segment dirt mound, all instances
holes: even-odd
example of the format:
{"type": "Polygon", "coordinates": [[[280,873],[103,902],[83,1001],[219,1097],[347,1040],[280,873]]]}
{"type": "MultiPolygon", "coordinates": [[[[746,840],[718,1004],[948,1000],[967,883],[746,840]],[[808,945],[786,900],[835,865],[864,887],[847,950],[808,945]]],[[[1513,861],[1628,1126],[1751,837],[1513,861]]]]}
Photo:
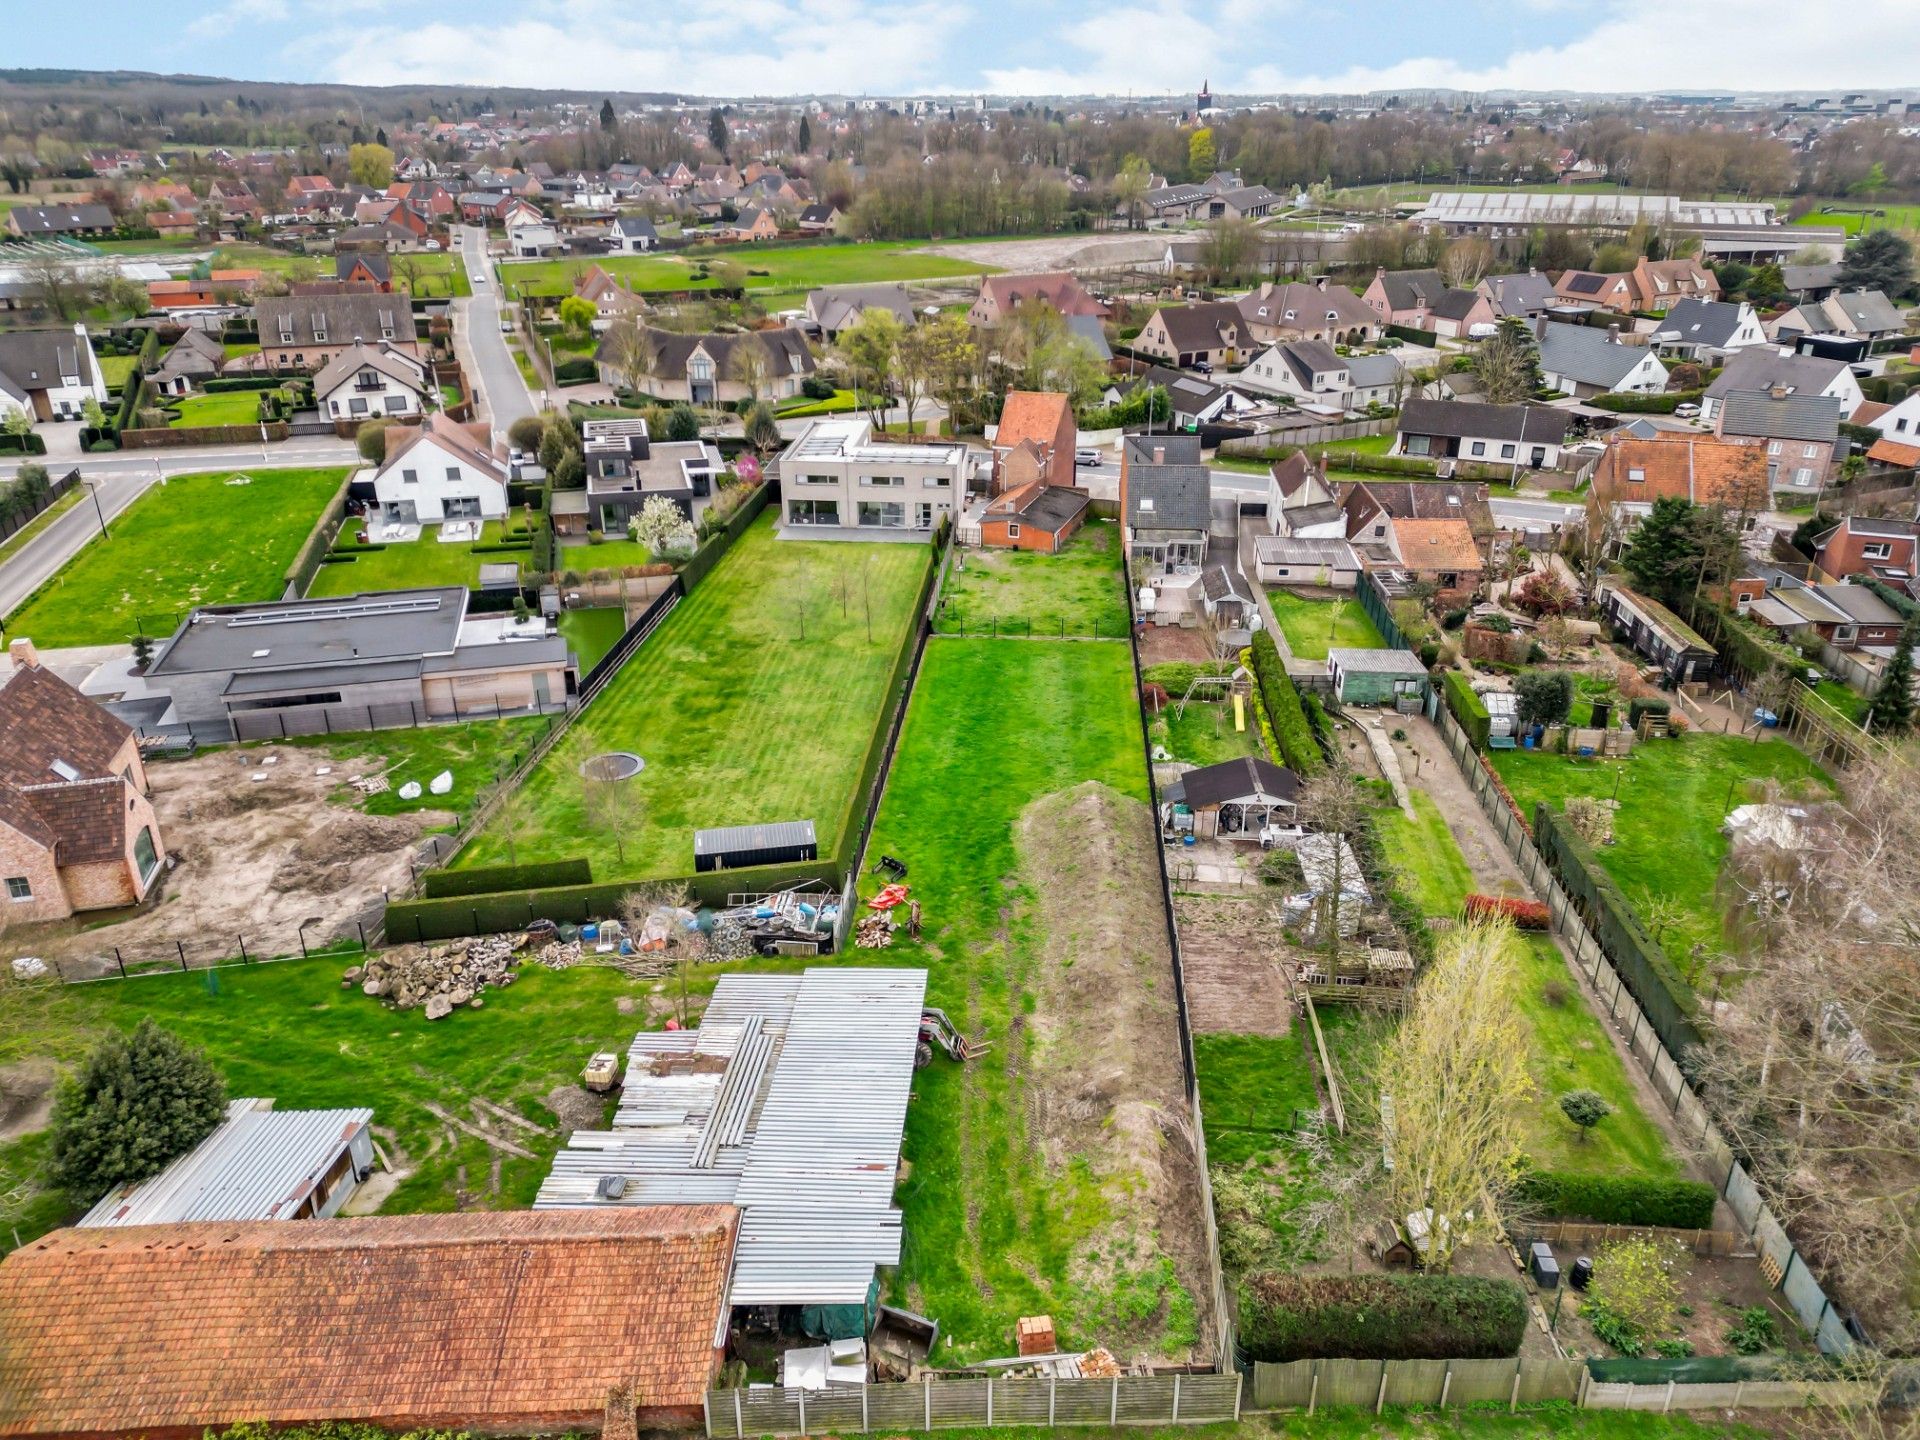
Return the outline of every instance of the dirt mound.
{"type": "Polygon", "coordinates": [[[562,1137],[578,1130],[598,1130],[604,1128],[608,1097],[594,1094],[577,1085],[564,1085],[556,1088],[544,1097],[543,1103],[556,1117],[562,1137]]]}
{"type": "MultiPolygon", "coordinates": [[[[1100,1184],[1111,1214],[1093,1245],[1074,1260],[1074,1281],[1091,1292],[1109,1292],[1167,1264],[1201,1313],[1200,1350],[1205,1354],[1211,1293],[1198,1179],[1179,1049],[1177,1003],[1147,806],[1096,782],[1036,800],[1023,814],[1015,833],[1023,876],[1039,903],[1030,920],[1039,938],[1032,1077],[1037,1146],[1050,1169],[1085,1163],[1100,1184]]],[[[1106,1317],[1100,1338],[1127,1351],[1149,1347],[1166,1329],[1169,1315],[1106,1317]]]]}
{"type": "Polygon", "coordinates": [[[59,1072],[53,1060],[42,1057],[35,1057],[0,1068],[0,1141],[11,1140],[44,1128],[50,1120],[54,1093],[59,1072]]]}
{"type": "Polygon", "coordinates": [[[419,832],[419,824],[411,818],[345,813],[329,818],[300,836],[268,881],[268,888],[282,894],[291,892],[324,893],[340,881],[349,880],[366,860],[387,855],[406,846],[419,832]]]}

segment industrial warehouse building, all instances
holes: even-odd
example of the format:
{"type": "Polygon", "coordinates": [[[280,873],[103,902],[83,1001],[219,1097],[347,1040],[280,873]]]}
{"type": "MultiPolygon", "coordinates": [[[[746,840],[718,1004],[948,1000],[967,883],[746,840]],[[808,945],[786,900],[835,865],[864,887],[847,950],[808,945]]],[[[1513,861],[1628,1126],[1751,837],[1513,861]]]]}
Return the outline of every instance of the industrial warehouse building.
{"type": "Polygon", "coordinates": [[[698,1029],[639,1033],[630,1047],[623,1091],[611,1131],[574,1131],[536,1197],[536,1210],[732,1203],[741,1211],[740,1240],[729,1293],[732,1307],[799,1307],[801,1326],[826,1339],[866,1335],[877,1290],[877,1268],[899,1263],[903,1221],[892,1200],[927,982],[925,970],[813,966],[799,975],[722,975],[698,1029]]]}

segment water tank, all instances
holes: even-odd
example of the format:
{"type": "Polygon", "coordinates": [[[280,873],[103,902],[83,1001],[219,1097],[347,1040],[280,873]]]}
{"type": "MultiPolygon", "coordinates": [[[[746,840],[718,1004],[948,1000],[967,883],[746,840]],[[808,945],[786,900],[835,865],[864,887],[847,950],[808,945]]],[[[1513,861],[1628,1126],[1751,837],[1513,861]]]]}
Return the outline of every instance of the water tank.
{"type": "Polygon", "coordinates": [[[1584,1291],[1588,1288],[1592,1275],[1592,1260],[1586,1256],[1578,1256],[1569,1275],[1569,1282],[1575,1290],[1584,1291]]]}

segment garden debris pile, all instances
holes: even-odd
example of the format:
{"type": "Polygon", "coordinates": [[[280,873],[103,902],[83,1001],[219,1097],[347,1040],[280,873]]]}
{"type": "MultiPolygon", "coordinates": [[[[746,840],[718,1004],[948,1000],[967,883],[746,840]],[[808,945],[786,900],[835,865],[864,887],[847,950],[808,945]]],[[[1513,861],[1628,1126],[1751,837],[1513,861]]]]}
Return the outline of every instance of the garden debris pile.
{"type": "Polygon", "coordinates": [[[869,914],[861,917],[856,926],[854,943],[857,948],[870,949],[887,948],[892,944],[894,926],[889,917],[881,914],[869,914]]]}
{"type": "Polygon", "coordinates": [[[388,950],[344,971],[343,986],[359,985],[363,994],[387,1001],[394,1009],[424,1008],[427,1019],[443,1018],[458,1006],[481,1007],[481,996],[489,986],[504,987],[514,982],[519,938],[494,934],[451,945],[410,945],[388,950]]]}

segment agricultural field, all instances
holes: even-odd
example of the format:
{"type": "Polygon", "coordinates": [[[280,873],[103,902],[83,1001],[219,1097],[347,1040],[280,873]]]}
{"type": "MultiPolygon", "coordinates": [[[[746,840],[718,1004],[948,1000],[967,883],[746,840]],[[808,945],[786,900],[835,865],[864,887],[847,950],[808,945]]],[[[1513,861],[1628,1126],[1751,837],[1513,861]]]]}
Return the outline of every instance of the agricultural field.
{"type": "Polygon", "coordinates": [[[207,472],[173,477],[154,485],[109,525],[109,539],[95,539],[6,621],[9,633],[33,638],[43,648],[125,643],[133,634],[167,635],[185,611],[199,605],[277,599],[303,543],[348,472],[340,468],[207,472]]]}
{"type": "Polygon", "coordinates": [[[1731,948],[1716,882],[1729,846],[1719,827],[1729,810],[1756,797],[1767,782],[1776,782],[1791,792],[1825,795],[1832,783],[1812,760],[1784,740],[1752,741],[1738,737],[1689,734],[1679,738],[1640,743],[1629,759],[1576,764],[1565,756],[1516,750],[1493,752],[1490,759],[1526,814],[1542,800],[1560,810],[1576,794],[1613,802],[1612,843],[1596,847],[1600,861],[1634,905],[1682,975],[1698,985],[1706,956],[1731,948]]]}
{"type": "Polygon", "coordinates": [[[896,1193],[906,1219],[906,1248],[888,1298],[940,1319],[959,1359],[1005,1352],[1016,1316],[1052,1313],[1067,1347],[1097,1338],[1120,1353],[1175,1355],[1201,1343],[1206,1270],[1191,1153],[1178,1138],[1183,1084],[1131,665],[1124,646],[937,636],[929,642],[869,849],[903,859],[924,914],[924,937],[872,953],[889,964],[927,966],[929,1002],[944,1007],[965,1034],[994,1048],[966,1067],[939,1063],[917,1076],[903,1150],[912,1173],[896,1193]],[[1016,744],[1007,731],[1008,716],[1021,716],[1016,744]]]}
{"type": "Polygon", "coordinates": [[[1058,555],[1012,550],[970,548],[958,552],[943,587],[935,629],[946,634],[1013,632],[1071,637],[1125,638],[1128,624],[1120,527],[1116,521],[1090,519],[1058,555]]]}
{"type": "MultiPolygon", "coordinates": [[[[710,289],[721,283],[707,267],[724,261],[743,267],[746,288],[800,292],[824,285],[945,278],[989,273],[994,267],[927,252],[918,246],[880,243],[764,247],[748,246],[701,248],[679,255],[611,256],[593,261],[642,292],[710,289]]],[[[497,265],[501,288],[507,297],[571,294],[576,271],[585,272],[587,261],[540,261],[497,265]]]]}
{"type": "MultiPolygon", "coordinates": [[[[529,551],[476,551],[471,542],[442,543],[435,527],[427,527],[420,540],[375,546],[361,546],[351,543],[356,527],[351,521],[341,532],[346,544],[336,542],[333,555],[351,555],[351,560],[328,561],[319,567],[307,592],[310,597],[329,597],[372,591],[439,585],[478,586],[481,565],[488,563],[529,564],[529,551]]],[[[503,521],[486,521],[479,545],[496,545],[510,536],[526,534],[526,519],[516,512],[503,521]]]]}
{"type": "Polygon", "coordinates": [[[1302,660],[1324,660],[1331,648],[1366,649],[1385,649],[1386,642],[1356,599],[1326,599],[1305,597],[1283,589],[1269,589],[1268,597],[1292,655],[1302,660]]]}
{"type": "MultiPolygon", "coordinates": [[[[589,857],[596,880],[691,874],[694,828],[811,818],[824,856],[837,846],[891,670],[910,629],[914,602],[933,555],[930,546],[779,541],[771,510],[757,521],[619,673],[558,748],[531,774],[511,815],[513,855],[520,861],[589,857]],[[584,757],[615,748],[640,753],[648,768],[629,785],[638,813],[589,821],[576,766],[584,757]]],[[[509,844],[498,824],[463,849],[457,863],[466,866],[506,862],[509,844]]]]}
{"type": "MultiPolygon", "coordinates": [[[[453,253],[421,252],[392,255],[392,274],[396,288],[408,288],[418,299],[462,297],[471,295],[471,284],[460,256],[453,253]]],[[[222,268],[253,268],[284,275],[311,269],[318,278],[330,278],[334,272],[333,255],[299,255],[275,247],[242,242],[223,246],[215,252],[215,264],[222,268]]]]}

